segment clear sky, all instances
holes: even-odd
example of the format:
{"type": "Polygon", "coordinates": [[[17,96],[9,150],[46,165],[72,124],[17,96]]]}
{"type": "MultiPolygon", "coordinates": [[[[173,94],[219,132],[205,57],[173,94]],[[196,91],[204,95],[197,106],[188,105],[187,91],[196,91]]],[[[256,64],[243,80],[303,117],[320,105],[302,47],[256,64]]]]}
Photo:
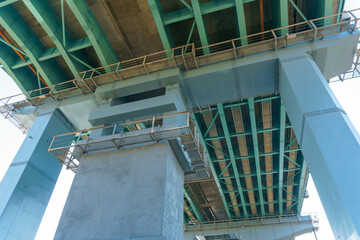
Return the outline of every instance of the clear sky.
{"type": "MultiPolygon", "coordinates": [[[[61,173],[58,181],[43,219],[35,240],[48,240],[53,239],[60,216],[74,175],[71,171],[63,169],[61,173]]],[[[0,115],[0,157],[0,180],[1,180],[20,146],[25,136],[13,125],[9,121],[4,119],[0,115]]],[[[359,93],[360,87],[360,79],[354,79],[341,82],[329,84],[353,123],[358,132],[360,132],[360,108],[357,106],[360,101],[360,97],[359,93]]],[[[319,240],[334,240],[330,227],[313,183],[310,178],[308,185],[309,198],[304,201],[303,213],[316,212],[320,220],[320,229],[317,234],[319,240]]],[[[0,68],[0,98],[10,96],[20,92],[13,80],[0,68]]],[[[346,0],[345,5],[346,10],[360,8],[360,0],[346,0]]],[[[311,233],[297,238],[297,240],[308,240],[315,239],[311,233]]]]}

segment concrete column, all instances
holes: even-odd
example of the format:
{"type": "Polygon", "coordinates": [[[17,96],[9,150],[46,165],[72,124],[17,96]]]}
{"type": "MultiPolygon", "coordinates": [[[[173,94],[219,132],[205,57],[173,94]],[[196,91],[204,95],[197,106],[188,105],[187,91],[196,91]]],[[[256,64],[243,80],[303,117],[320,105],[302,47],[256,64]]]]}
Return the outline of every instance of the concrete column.
{"type": "Polygon", "coordinates": [[[86,155],[82,158],[74,180],[54,239],[75,239],[79,240],[90,239],[145,240],[183,240],[183,194],[184,174],[168,143],[160,143],[151,145],[108,152],[86,155]]]}
{"type": "Polygon", "coordinates": [[[0,239],[19,240],[26,239],[33,239],[36,234],[42,218],[56,182],[62,166],[57,159],[48,152],[48,148],[54,135],[74,131],[72,126],[63,115],[59,109],[53,112],[44,114],[38,116],[9,168],[0,185],[0,239]]]}
{"type": "Polygon", "coordinates": [[[359,172],[360,166],[360,138],[342,107],[338,102],[314,61],[307,55],[280,60],[280,93],[301,148],[325,210],[336,239],[360,239],[360,176],[359,172]]]}

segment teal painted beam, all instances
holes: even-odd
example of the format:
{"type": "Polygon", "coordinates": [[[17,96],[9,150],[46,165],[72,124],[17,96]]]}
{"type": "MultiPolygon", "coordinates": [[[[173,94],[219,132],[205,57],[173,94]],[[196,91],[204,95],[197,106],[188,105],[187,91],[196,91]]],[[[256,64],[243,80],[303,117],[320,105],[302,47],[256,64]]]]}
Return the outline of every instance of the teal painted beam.
{"type": "Polygon", "coordinates": [[[18,1],[19,0],[6,0],[1,2],[0,3],[0,7],[4,7],[14,3],[18,1]]]}
{"type": "Polygon", "coordinates": [[[44,47],[34,34],[27,26],[13,8],[12,6],[8,5],[8,6],[0,8],[0,23],[2,26],[11,36],[23,51],[24,51],[44,80],[48,85],[52,85],[63,81],[68,79],[68,76],[60,69],[58,65],[53,59],[45,62],[39,62],[38,59],[40,55],[44,50],[44,47]]]}
{"type": "Polygon", "coordinates": [[[189,203],[196,217],[199,222],[204,222],[204,219],[197,206],[186,189],[185,187],[184,190],[184,195],[187,200],[189,203]]]}
{"type": "MultiPolygon", "coordinates": [[[[242,0],[235,0],[236,13],[237,17],[237,24],[239,33],[238,37],[243,37],[247,36],[246,23],[244,8],[244,1],[242,0]]],[[[245,39],[241,39],[241,45],[243,46],[248,44],[248,42],[247,38],[243,38],[245,39]]]]}
{"type": "MultiPolygon", "coordinates": [[[[203,47],[209,45],[208,36],[206,31],[206,27],[204,22],[200,6],[200,4],[199,0],[191,0],[192,5],[195,18],[196,24],[200,39],[201,44],[203,47]]],[[[204,54],[209,54],[210,52],[209,48],[204,48],[203,50],[204,54]]]]}
{"type": "Polygon", "coordinates": [[[69,37],[66,33],[61,31],[63,29],[60,23],[48,4],[45,0],[23,0],[24,3],[43,28],[54,43],[63,58],[74,76],[79,72],[86,70],[83,65],[78,62],[73,60],[69,55],[65,47],[70,41],[69,37]],[[61,41],[65,40],[65,42],[61,41]]]}
{"type": "MultiPolygon", "coordinates": [[[[313,19],[323,17],[328,16],[332,14],[333,4],[333,0],[320,0],[316,1],[312,1],[313,6],[312,7],[312,14],[311,18],[313,19]]],[[[329,18],[330,19],[325,19],[322,23],[326,25],[325,26],[331,23],[331,19],[329,18]]],[[[320,23],[316,24],[319,25],[319,24],[320,23]]]]}
{"type": "Polygon", "coordinates": [[[201,143],[205,148],[205,153],[207,157],[209,164],[210,169],[212,173],[214,180],[218,189],[220,195],[222,199],[227,216],[230,219],[232,219],[232,214],[231,216],[230,210],[228,206],[226,198],[220,182],[218,176],[211,158],[206,144],[203,136],[202,133],[201,129],[194,113],[191,113],[192,118],[195,126],[201,134],[199,134],[199,136],[201,143]]]}
{"type": "MultiPolygon", "coordinates": [[[[87,48],[92,46],[90,41],[89,38],[85,38],[77,40],[76,40],[68,44],[69,48],[67,50],[68,53],[73,53],[76,51],[87,48]]],[[[61,56],[61,54],[59,50],[55,47],[53,48],[47,49],[43,51],[40,55],[38,59],[38,61],[45,61],[56,57],[61,56]]],[[[30,58],[25,61],[21,60],[23,59],[18,59],[11,67],[12,69],[16,69],[21,68],[28,65],[33,63],[32,62],[30,58]]]]}
{"type": "Polygon", "coordinates": [[[25,56],[26,56],[26,53],[24,52],[20,49],[4,40],[3,38],[0,38],[0,41],[9,47],[16,50],[25,56]]]}
{"type": "Polygon", "coordinates": [[[252,138],[254,150],[255,162],[257,178],[257,183],[259,191],[259,198],[261,205],[260,204],[262,216],[265,216],[264,200],[263,195],[263,189],[261,177],[260,159],[257,132],[257,128],[255,112],[254,98],[249,98],[248,100],[248,104],[250,117],[252,134],[252,138]]]}
{"type": "Polygon", "coordinates": [[[289,0],[290,2],[298,13],[303,19],[305,21],[309,21],[307,19],[302,12],[294,2],[293,0],[289,0]]]}
{"type": "Polygon", "coordinates": [[[244,198],[243,189],[240,180],[239,172],[235,158],[234,151],[232,145],[232,143],[230,137],[230,133],[228,128],[227,121],[225,116],[224,109],[222,104],[218,104],[217,106],[224,134],[229,153],[232,166],[235,177],[236,183],[240,198],[242,207],[244,213],[244,217],[248,217],[248,213],[246,207],[245,196],[244,198]]]}
{"type": "Polygon", "coordinates": [[[278,191],[279,197],[279,214],[282,215],[283,213],[283,177],[284,167],[283,169],[284,163],[284,157],[285,151],[284,153],[285,148],[284,143],[285,145],[285,133],[286,117],[286,113],[285,108],[281,102],[280,113],[280,122],[279,141],[279,184],[278,182],[279,187],[278,191]]]}
{"type": "MultiPolygon", "coordinates": [[[[273,0],[274,18],[275,28],[285,27],[289,25],[289,16],[288,18],[289,13],[288,9],[289,7],[288,0],[275,0],[274,2],[273,0]]],[[[280,31],[280,35],[283,36],[284,36],[288,33],[288,29],[284,29],[280,31]]]]}
{"type": "MultiPolygon", "coordinates": [[[[235,3],[234,0],[222,0],[220,1],[214,0],[206,2],[200,3],[200,5],[203,15],[215,12],[224,10],[230,8],[235,7],[235,3]]],[[[169,13],[167,13],[162,16],[164,25],[166,25],[182,21],[189,19],[194,18],[194,13],[189,8],[186,8],[179,10],[169,13]]],[[[246,3],[256,1],[254,0],[243,0],[243,3],[246,3]]]]}
{"type": "Polygon", "coordinates": [[[157,0],[148,0],[148,3],[152,12],[152,14],[156,24],[164,49],[165,50],[171,49],[171,48],[175,47],[175,45],[169,26],[164,25],[163,23],[161,13],[162,15],[162,8],[160,2],[157,0]]]}
{"type": "Polygon", "coordinates": [[[15,82],[22,92],[25,92],[30,91],[34,89],[37,89],[36,78],[35,74],[31,72],[32,71],[28,68],[15,70],[11,69],[11,64],[19,58],[17,54],[10,48],[4,44],[0,42],[0,62],[3,67],[3,68],[7,73],[15,82]]]}
{"type": "Polygon", "coordinates": [[[299,182],[298,195],[297,200],[298,198],[297,205],[297,213],[300,213],[303,203],[305,190],[306,184],[306,180],[307,166],[305,161],[303,158],[303,161],[300,178],[299,182]]]}
{"type": "Polygon", "coordinates": [[[104,33],[100,27],[92,12],[85,1],[86,0],[66,0],[68,5],[83,28],[87,35],[96,53],[99,58],[102,65],[104,66],[119,62],[119,60],[117,56],[113,50],[104,33]]]}

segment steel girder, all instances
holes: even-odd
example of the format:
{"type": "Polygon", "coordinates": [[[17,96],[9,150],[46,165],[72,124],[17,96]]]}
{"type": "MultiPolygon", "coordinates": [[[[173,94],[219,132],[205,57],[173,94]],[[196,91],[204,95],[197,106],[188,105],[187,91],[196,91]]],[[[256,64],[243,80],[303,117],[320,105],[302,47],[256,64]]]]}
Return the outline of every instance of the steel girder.
{"type": "MultiPolygon", "coordinates": [[[[202,11],[202,14],[207,14],[223,10],[230,8],[237,6],[236,5],[234,0],[213,0],[206,2],[200,3],[200,7],[202,11]]],[[[163,17],[163,21],[165,25],[166,25],[182,21],[189,19],[196,17],[195,16],[194,12],[188,8],[184,8],[184,9],[179,10],[169,13],[164,14],[163,17]]],[[[244,0],[243,3],[246,3],[256,1],[254,0],[244,0]]]]}
{"type": "MultiPolygon", "coordinates": [[[[23,0],[24,3],[40,24],[55,44],[57,49],[60,53],[63,58],[74,76],[79,72],[86,70],[85,66],[72,58],[70,56],[66,48],[66,47],[71,41],[69,37],[65,31],[64,26],[62,26],[48,4],[45,0],[23,0]]],[[[77,54],[79,58],[83,58],[79,52],[77,54]]]]}
{"type": "Polygon", "coordinates": [[[216,170],[213,162],[209,153],[209,149],[206,146],[206,141],[205,141],[203,136],[203,132],[198,122],[197,118],[193,112],[192,114],[192,118],[194,122],[195,126],[199,131],[199,136],[201,144],[204,146],[206,155],[207,155],[207,159],[209,160],[209,165],[210,169],[213,174],[213,177],[217,187],[223,203],[228,219],[232,219],[232,214],[231,216],[230,210],[228,206],[226,197],[222,188],[222,184],[220,182],[217,173],[216,175],[216,170]]]}
{"type": "Polygon", "coordinates": [[[185,187],[184,189],[184,193],[185,199],[189,202],[191,209],[194,213],[196,217],[199,222],[204,222],[204,219],[197,206],[191,197],[189,193],[185,187]]]}
{"type": "MultiPolygon", "coordinates": [[[[72,42],[68,43],[67,52],[70,53],[74,53],[79,50],[87,48],[92,46],[91,42],[90,42],[89,38],[82,38],[84,39],[75,40],[72,42]]],[[[54,48],[45,49],[39,56],[38,61],[42,62],[43,61],[49,60],[56,57],[61,56],[61,54],[58,48],[54,46],[54,48]]],[[[30,58],[25,61],[21,61],[23,60],[19,59],[11,66],[12,69],[16,69],[21,68],[28,65],[33,63],[32,62],[30,58]]]]}
{"type": "MultiPolygon", "coordinates": [[[[238,35],[239,37],[243,37],[247,36],[246,23],[244,8],[244,1],[242,0],[235,0],[236,13],[237,17],[238,35]]],[[[248,43],[247,38],[243,38],[245,39],[241,39],[241,45],[247,45],[248,43]]]]}
{"type": "Polygon", "coordinates": [[[161,5],[159,1],[160,0],[148,0],[148,3],[152,12],[160,37],[161,40],[165,50],[171,49],[171,48],[175,47],[175,45],[170,31],[169,26],[164,25],[162,18],[162,13],[163,13],[161,5]]]}
{"type": "Polygon", "coordinates": [[[283,176],[284,164],[285,136],[286,115],[285,108],[281,102],[280,113],[280,122],[279,141],[279,186],[278,190],[279,200],[279,214],[282,215],[283,213],[283,203],[282,205],[283,199],[283,176]]]}
{"type": "Polygon", "coordinates": [[[19,58],[17,54],[10,48],[4,44],[0,42],[0,61],[2,65],[5,70],[13,80],[14,80],[21,90],[21,91],[25,92],[29,91],[38,87],[36,83],[36,76],[31,72],[29,68],[19,70],[17,69],[11,69],[11,64],[17,60],[19,58]]]}
{"type": "Polygon", "coordinates": [[[44,80],[48,85],[53,85],[62,82],[69,77],[58,67],[56,62],[52,59],[47,61],[40,62],[38,59],[45,48],[37,38],[33,32],[29,29],[20,17],[13,8],[12,6],[8,5],[8,6],[0,8],[0,23],[16,42],[25,53],[37,70],[44,80]]]}
{"type": "MultiPolygon", "coordinates": [[[[259,98],[253,98],[236,103],[214,105],[200,110],[192,115],[201,134],[201,140],[205,147],[209,159],[210,167],[224,204],[225,208],[231,211],[236,207],[247,210],[249,216],[255,216],[246,209],[252,206],[257,207],[261,216],[269,215],[268,206],[271,204],[276,205],[274,214],[285,214],[290,211],[300,213],[306,185],[308,177],[308,172],[300,149],[299,149],[296,139],[288,135],[293,131],[286,117],[286,111],[279,98],[272,96],[259,98]],[[274,107],[272,119],[273,124],[271,129],[263,130],[257,127],[263,124],[257,112],[262,110],[256,107],[254,103],[259,103],[267,100],[271,100],[274,107]],[[229,114],[233,107],[241,107],[243,116],[243,124],[246,128],[244,134],[234,134],[234,121],[229,114]],[[235,147],[235,140],[241,135],[249,140],[247,144],[247,149],[253,149],[248,156],[240,156],[236,153],[241,150],[235,147]],[[263,152],[264,143],[263,134],[269,131],[273,133],[273,152],[267,153],[263,152]],[[274,169],[270,172],[266,172],[264,168],[265,157],[269,155],[273,156],[274,169]],[[250,159],[251,173],[247,174],[242,173],[243,166],[240,160],[245,158],[250,159]],[[209,131],[209,125],[216,128],[219,133],[224,135],[217,138],[205,137],[209,131]],[[274,185],[269,187],[262,184],[262,180],[268,175],[272,175],[274,180],[274,185]],[[258,184],[249,190],[245,184],[245,178],[250,177],[258,184]],[[259,192],[254,203],[249,203],[248,194],[251,191],[259,192]],[[207,120],[207,124],[204,123],[203,114],[207,111],[211,111],[213,117],[212,121],[207,120]],[[270,189],[274,191],[274,200],[270,202],[266,200],[267,198],[266,191],[270,189]],[[215,149],[210,142],[214,140],[218,141],[221,140],[221,149],[215,149]],[[226,158],[219,159],[215,158],[215,151],[221,151],[226,158]],[[233,205],[229,194],[235,195],[238,200],[238,205],[233,205]],[[218,167],[220,162],[226,163],[226,169],[218,167]],[[228,190],[227,185],[232,182],[232,191],[228,190]],[[224,176],[224,171],[228,171],[232,174],[224,176]],[[290,160],[289,154],[296,157],[290,160]],[[285,202],[287,209],[284,209],[285,202]],[[235,169],[233,165],[235,159],[235,169]],[[284,193],[288,198],[284,198],[284,193]],[[238,187],[240,183],[241,188],[238,187]]],[[[235,216],[231,213],[231,218],[239,218],[239,216],[235,216]]],[[[240,218],[246,217],[243,214],[240,218]]]]}
{"type": "Polygon", "coordinates": [[[218,104],[217,106],[221,122],[225,137],[227,147],[230,157],[231,163],[235,177],[235,179],[238,191],[242,205],[243,213],[245,217],[248,217],[248,213],[245,204],[245,199],[242,186],[240,182],[239,172],[235,158],[235,155],[233,149],[232,143],[230,137],[229,130],[227,125],[228,123],[227,122],[222,104],[218,104]]]}
{"type": "Polygon", "coordinates": [[[118,62],[119,60],[117,56],[110,45],[103,31],[97,22],[93,14],[84,0],[66,0],[68,5],[83,28],[87,35],[100,61],[103,66],[109,65],[118,62]]]}

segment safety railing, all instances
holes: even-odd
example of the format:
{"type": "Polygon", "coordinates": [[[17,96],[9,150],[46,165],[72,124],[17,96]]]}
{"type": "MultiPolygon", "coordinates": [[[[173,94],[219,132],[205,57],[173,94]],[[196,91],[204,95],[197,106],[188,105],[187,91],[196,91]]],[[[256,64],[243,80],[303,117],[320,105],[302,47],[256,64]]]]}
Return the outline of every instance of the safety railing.
{"type": "Polygon", "coordinates": [[[11,112],[24,107],[37,105],[85,94],[94,93],[95,89],[100,85],[119,80],[122,81],[138,75],[147,74],[160,70],[177,67],[187,70],[198,68],[207,65],[218,62],[241,57],[266,51],[275,50],[299,43],[303,42],[312,41],[336,34],[348,31],[356,31],[359,19],[356,16],[360,9],[356,9],[351,11],[345,11],[341,13],[294,24],[287,26],[218,43],[207,46],[196,48],[194,44],[190,44],[136,58],[110,65],[81,72],[72,80],[6,98],[0,99],[0,113],[12,114],[11,112]]]}
{"type": "Polygon", "coordinates": [[[272,216],[256,217],[237,219],[210,222],[200,223],[201,222],[194,223],[190,223],[184,224],[184,231],[198,231],[215,229],[244,227],[265,225],[276,224],[282,224],[300,222],[306,222],[311,223],[314,229],[317,230],[319,221],[315,213],[307,213],[305,214],[292,214],[272,216]]]}
{"type": "MultiPolygon", "coordinates": [[[[198,133],[190,116],[189,112],[181,112],[140,120],[122,123],[101,127],[86,129],[74,132],[62,134],[54,136],[48,151],[57,158],[69,169],[76,171],[81,158],[84,154],[97,152],[106,150],[117,149],[133,146],[140,144],[155,142],[172,139],[179,137],[191,137],[194,143],[197,147],[192,150],[198,151],[198,156],[205,162],[207,161],[204,149],[200,143],[198,133]]],[[[204,163],[205,168],[208,165],[204,163]]]]}

